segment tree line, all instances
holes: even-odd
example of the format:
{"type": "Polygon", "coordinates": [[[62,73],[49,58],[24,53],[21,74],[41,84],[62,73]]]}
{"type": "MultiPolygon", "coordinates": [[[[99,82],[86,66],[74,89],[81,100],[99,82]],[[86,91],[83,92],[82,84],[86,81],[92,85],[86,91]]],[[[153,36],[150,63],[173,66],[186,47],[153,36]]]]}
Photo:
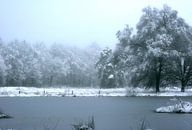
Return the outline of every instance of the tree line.
{"type": "Polygon", "coordinates": [[[142,16],[137,24],[135,33],[133,33],[133,29],[127,25],[122,31],[118,31],[116,35],[118,39],[118,43],[114,51],[108,48],[105,49],[101,52],[100,57],[96,65],[98,72],[98,77],[100,82],[100,86],[104,88],[114,87],[133,86],[151,87],[155,88],[156,92],[160,92],[160,87],[173,86],[181,86],[181,91],[184,92],[186,87],[192,85],[192,27],[186,23],[184,19],[178,16],[178,12],[176,10],[172,10],[168,5],[164,5],[162,9],[153,8],[149,7],[143,9],[142,16]]]}
{"type": "Polygon", "coordinates": [[[97,73],[95,69],[95,63],[99,56],[100,48],[97,44],[93,44],[83,49],[73,47],[65,46],[61,44],[53,44],[49,46],[43,43],[31,44],[25,41],[20,41],[16,40],[8,43],[6,43],[0,40],[0,86],[35,86],[39,87],[44,86],[70,86],[74,87],[93,86],[97,86],[98,84],[97,77],[97,73]]]}

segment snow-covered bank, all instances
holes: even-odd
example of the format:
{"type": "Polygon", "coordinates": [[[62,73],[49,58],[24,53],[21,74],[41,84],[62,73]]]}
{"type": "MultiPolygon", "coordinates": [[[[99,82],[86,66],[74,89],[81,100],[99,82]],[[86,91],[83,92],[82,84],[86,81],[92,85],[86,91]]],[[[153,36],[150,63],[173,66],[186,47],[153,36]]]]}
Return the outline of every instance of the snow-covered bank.
{"type": "Polygon", "coordinates": [[[135,96],[192,96],[192,88],[188,88],[184,91],[186,92],[181,92],[181,89],[177,87],[165,87],[167,88],[162,88],[161,87],[160,92],[156,93],[155,90],[151,89],[144,89],[140,88],[130,89],[128,87],[127,91],[128,90],[127,94],[129,97],[129,93],[130,95],[132,91],[134,97],[135,96]],[[131,92],[128,91],[132,90],[131,91],[131,92]]]}
{"type": "Polygon", "coordinates": [[[8,96],[12,97],[17,96],[25,97],[38,96],[58,96],[62,97],[67,96],[126,96],[126,90],[125,88],[107,89],[88,88],[68,88],[64,87],[62,88],[45,88],[27,87],[1,87],[0,90],[0,97],[4,97],[8,96]]]}
{"type": "Polygon", "coordinates": [[[59,88],[45,88],[27,87],[0,87],[0,97],[13,97],[17,96],[24,97],[43,96],[58,96],[62,97],[67,96],[192,96],[192,89],[186,89],[186,92],[180,92],[180,88],[167,88],[161,89],[161,92],[159,93],[155,93],[154,90],[150,89],[136,88],[114,88],[109,89],[89,88],[69,88],[65,87],[59,88]]]}

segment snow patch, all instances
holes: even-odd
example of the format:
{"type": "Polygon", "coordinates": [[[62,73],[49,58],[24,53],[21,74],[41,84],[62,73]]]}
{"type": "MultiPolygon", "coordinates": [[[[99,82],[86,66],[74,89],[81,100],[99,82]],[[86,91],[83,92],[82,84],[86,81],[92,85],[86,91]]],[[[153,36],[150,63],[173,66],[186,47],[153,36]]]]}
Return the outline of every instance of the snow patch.
{"type": "Polygon", "coordinates": [[[110,75],[109,75],[108,79],[113,79],[114,77],[114,75],[112,74],[110,75]]]}

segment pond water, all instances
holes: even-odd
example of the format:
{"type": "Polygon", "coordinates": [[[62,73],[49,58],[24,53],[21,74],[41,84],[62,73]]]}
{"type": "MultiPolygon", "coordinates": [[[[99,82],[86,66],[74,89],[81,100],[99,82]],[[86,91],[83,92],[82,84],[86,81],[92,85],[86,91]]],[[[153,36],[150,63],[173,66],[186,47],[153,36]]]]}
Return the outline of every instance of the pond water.
{"type": "MultiPolygon", "coordinates": [[[[82,120],[87,121],[89,117],[94,116],[95,122],[96,130],[137,130],[140,122],[144,119],[150,128],[154,130],[192,130],[192,114],[177,114],[159,113],[155,113],[154,110],[158,107],[171,104],[169,102],[170,97],[0,97],[0,109],[4,112],[14,117],[15,118],[9,119],[0,119],[0,128],[3,129],[10,129],[10,128],[18,130],[45,130],[47,127],[51,130],[72,130],[72,125],[82,120]]],[[[183,100],[192,101],[190,97],[184,97],[183,100]]]]}

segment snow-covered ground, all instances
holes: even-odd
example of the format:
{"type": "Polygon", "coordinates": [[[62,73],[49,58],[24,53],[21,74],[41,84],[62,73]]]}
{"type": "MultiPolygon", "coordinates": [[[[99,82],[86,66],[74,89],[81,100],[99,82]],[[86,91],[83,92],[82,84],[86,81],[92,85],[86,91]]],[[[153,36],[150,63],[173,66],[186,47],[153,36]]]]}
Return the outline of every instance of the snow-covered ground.
{"type": "Polygon", "coordinates": [[[159,93],[156,93],[155,90],[151,89],[136,88],[134,89],[129,88],[128,87],[127,92],[128,97],[130,94],[133,94],[133,96],[192,96],[192,88],[188,88],[184,91],[186,92],[181,92],[181,89],[177,87],[167,87],[165,88],[161,88],[159,93]]]}
{"type": "Polygon", "coordinates": [[[11,97],[18,96],[23,97],[42,96],[58,96],[62,97],[67,96],[192,96],[192,89],[186,89],[186,92],[180,92],[180,88],[175,87],[171,88],[163,88],[160,93],[155,93],[153,89],[133,88],[117,88],[109,89],[89,88],[70,88],[66,87],[56,88],[46,88],[26,87],[0,87],[0,97],[11,97]]]}
{"type": "Polygon", "coordinates": [[[68,96],[126,96],[126,89],[122,88],[114,89],[106,89],[88,88],[69,88],[65,87],[61,88],[45,88],[27,87],[1,87],[0,90],[0,96],[2,97],[11,96],[9,97],[19,96],[23,97],[40,96],[63,96],[61,97],[68,96]]]}

